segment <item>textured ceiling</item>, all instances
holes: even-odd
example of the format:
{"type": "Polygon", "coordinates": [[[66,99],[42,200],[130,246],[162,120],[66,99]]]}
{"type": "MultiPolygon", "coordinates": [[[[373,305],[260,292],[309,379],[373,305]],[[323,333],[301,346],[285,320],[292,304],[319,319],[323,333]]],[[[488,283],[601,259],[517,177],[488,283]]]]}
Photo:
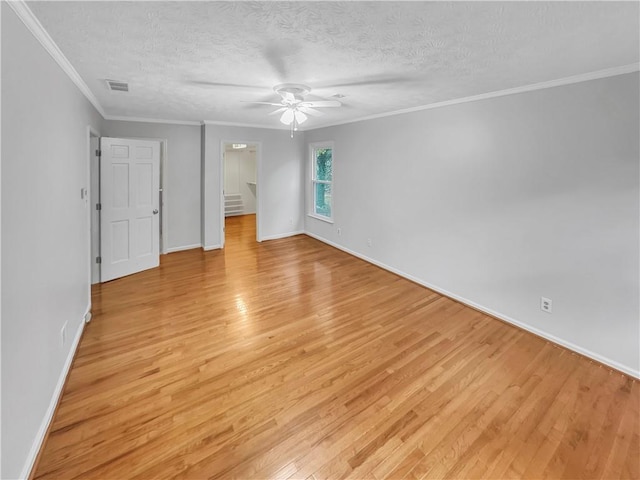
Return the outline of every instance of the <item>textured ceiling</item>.
{"type": "Polygon", "coordinates": [[[343,108],[324,109],[326,116],[309,119],[308,128],[372,115],[521,86],[639,62],[639,3],[631,2],[203,2],[44,2],[28,2],[28,5],[98,99],[108,115],[197,121],[204,120],[278,126],[277,117],[267,117],[272,107],[246,104],[241,101],[279,101],[271,89],[276,83],[305,83],[313,88],[309,99],[327,98],[335,94],[345,95],[343,108]],[[131,91],[126,94],[108,91],[104,79],[129,81],[131,91]]]}

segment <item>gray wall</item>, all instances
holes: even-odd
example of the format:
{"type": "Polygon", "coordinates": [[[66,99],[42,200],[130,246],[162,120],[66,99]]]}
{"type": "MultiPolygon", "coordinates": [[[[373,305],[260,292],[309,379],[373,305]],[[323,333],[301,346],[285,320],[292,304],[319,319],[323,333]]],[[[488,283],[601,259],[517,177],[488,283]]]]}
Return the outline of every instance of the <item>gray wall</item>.
{"type": "MultiPolygon", "coordinates": [[[[640,369],[639,324],[639,74],[631,74],[306,132],[306,142],[335,141],[334,225],[306,217],[307,231],[482,307],[638,375],[640,369]],[[551,315],[540,310],[540,296],[552,298],[554,311],[551,315]],[[367,247],[367,238],[373,239],[373,247],[367,247]]],[[[307,175],[307,210],[310,199],[307,175]]]]}
{"type": "Polygon", "coordinates": [[[288,131],[279,130],[211,125],[193,126],[105,120],[102,135],[115,137],[168,139],[167,193],[167,210],[168,246],[170,250],[201,244],[207,247],[220,246],[220,202],[219,181],[221,141],[240,142],[262,142],[263,182],[259,185],[263,212],[260,220],[263,237],[286,235],[303,229],[303,135],[290,139],[288,131]],[[202,221],[205,227],[201,232],[202,221]]]}
{"type": "Polygon", "coordinates": [[[221,205],[220,180],[221,142],[240,143],[248,143],[261,142],[260,153],[257,159],[258,163],[259,219],[262,239],[286,235],[303,230],[304,164],[304,139],[302,133],[291,139],[288,131],[267,129],[211,125],[207,124],[204,129],[205,133],[205,152],[202,169],[204,177],[204,229],[203,234],[205,247],[215,247],[221,244],[221,205]]]}
{"type": "Polygon", "coordinates": [[[103,136],[133,138],[155,138],[167,140],[167,156],[166,169],[163,173],[167,179],[167,189],[165,193],[167,213],[167,221],[164,226],[168,231],[167,247],[172,250],[201,244],[201,235],[200,231],[201,219],[200,179],[201,153],[201,127],[197,126],[105,120],[103,136]]]}
{"type": "Polygon", "coordinates": [[[75,338],[88,308],[90,263],[88,211],[89,204],[80,199],[80,189],[88,187],[89,175],[87,125],[101,131],[101,117],[6,4],[2,2],[1,46],[2,80],[2,213],[2,287],[1,310],[2,409],[1,416],[2,450],[2,478],[16,478],[21,475],[37,438],[45,424],[47,413],[75,338]],[[62,347],[60,330],[67,321],[67,342],[62,347]]]}

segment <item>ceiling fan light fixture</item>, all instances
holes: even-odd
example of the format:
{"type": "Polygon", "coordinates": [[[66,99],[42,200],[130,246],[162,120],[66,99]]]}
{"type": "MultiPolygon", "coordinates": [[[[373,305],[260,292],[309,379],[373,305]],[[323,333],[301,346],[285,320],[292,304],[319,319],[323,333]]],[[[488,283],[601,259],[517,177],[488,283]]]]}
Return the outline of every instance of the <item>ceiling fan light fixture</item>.
{"type": "Polygon", "coordinates": [[[300,124],[304,123],[307,119],[308,117],[303,112],[296,110],[295,112],[294,110],[294,115],[295,121],[299,124],[300,124]]]}
{"type": "Polygon", "coordinates": [[[286,110],[285,110],[280,119],[280,122],[286,125],[290,125],[294,120],[295,116],[294,115],[294,110],[292,109],[288,109],[286,110]]]}

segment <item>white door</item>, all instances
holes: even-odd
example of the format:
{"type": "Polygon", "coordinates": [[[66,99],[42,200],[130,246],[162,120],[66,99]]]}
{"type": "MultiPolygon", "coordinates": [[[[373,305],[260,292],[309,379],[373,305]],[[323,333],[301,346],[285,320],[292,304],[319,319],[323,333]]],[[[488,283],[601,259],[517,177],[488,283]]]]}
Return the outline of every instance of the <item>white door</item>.
{"type": "Polygon", "coordinates": [[[100,191],[101,197],[101,281],[103,282],[159,266],[159,185],[160,142],[102,137],[101,143],[100,191]]]}

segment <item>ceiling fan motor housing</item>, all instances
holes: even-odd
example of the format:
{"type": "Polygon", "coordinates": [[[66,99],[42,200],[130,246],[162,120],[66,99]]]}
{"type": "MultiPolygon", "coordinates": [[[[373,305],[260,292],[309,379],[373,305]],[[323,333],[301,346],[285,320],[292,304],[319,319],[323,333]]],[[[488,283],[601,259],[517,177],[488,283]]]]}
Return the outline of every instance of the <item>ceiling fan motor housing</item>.
{"type": "Polygon", "coordinates": [[[274,86],[274,91],[280,95],[284,100],[290,103],[298,103],[304,101],[304,96],[308,94],[312,90],[308,86],[300,84],[289,84],[282,84],[274,86]]]}

